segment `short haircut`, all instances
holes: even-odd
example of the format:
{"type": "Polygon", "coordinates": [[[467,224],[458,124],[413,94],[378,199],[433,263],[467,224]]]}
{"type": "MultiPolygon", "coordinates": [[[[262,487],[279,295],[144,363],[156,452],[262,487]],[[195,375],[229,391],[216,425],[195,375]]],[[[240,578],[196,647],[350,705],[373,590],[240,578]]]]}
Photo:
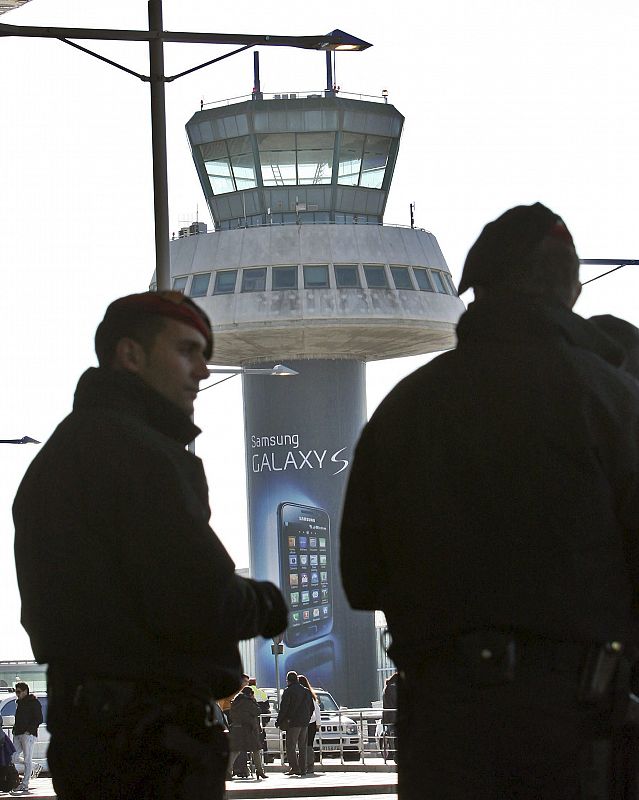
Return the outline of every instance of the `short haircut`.
{"type": "Polygon", "coordinates": [[[29,685],[27,683],[23,682],[17,682],[14,687],[16,691],[25,691],[29,694],[30,689],[29,685]]]}
{"type": "Polygon", "coordinates": [[[288,683],[291,683],[298,682],[298,674],[294,671],[289,671],[287,674],[286,678],[288,683]]]}
{"type": "Polygon", "coordinates": [[[149,353],[158,334],[164,329],[167,318],[159,315],[142,313],[134,310],[127,314],[120,314],[106,325],[102,322],[96,331],[95,342],[95,349],[100,367],[110,367],[114,358],[118,342],[124,338],[129,338],[139,343],[147,355],[149,353]]]}

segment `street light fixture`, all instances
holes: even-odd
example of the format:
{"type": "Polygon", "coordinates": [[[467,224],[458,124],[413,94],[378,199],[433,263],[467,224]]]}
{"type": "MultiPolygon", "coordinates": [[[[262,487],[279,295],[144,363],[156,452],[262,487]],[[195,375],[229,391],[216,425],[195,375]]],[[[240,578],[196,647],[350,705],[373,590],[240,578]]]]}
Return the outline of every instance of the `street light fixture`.
{"type": "Polygon", "coordinates": [[[40,444],[41,442],[30,437],[26,435],[19,439],[14,439],[0,440],[0,443],[13,444],[40,444]]]}
{"type": "Polygon", "coordinates": [[[271,368],[257,368],[235,367],[213,368],[209,368],[209,374],[219,373],[240,374],[258,374],[276,376],[291,376],[298,375],[298,372],[281,364],[277,364],[271,368]]]}
{"type": "Polygon", "coordinates": [[[202,387],[199,391],[200,393],[224,382],[237,375],[243,374],[246,375],[260,375],[276,377],[294,376],[300,374],[294,370],[281,364],[277,364],[270,368],[261,368],[237,367],[209,367],[209,374],[227,374],[227,377],[215,383],[202,387]]]}
{"type": "Polygon", "coordinates": [[[165,84],[247,49],[257,46],[280,46],[323,51],[363,51],[372,45],[338,29],[320,36],[283,36],[256,34],[231,34],[163,31],[162,0],[148,0],[149,30],[128,30],[25,26],[19,26],[0,23],[0,36],[55,38],[150,84],[155,224],[156,274],[158,291],[170,289],[170,275],[168,193],[166,142],[165,84]],[[240,48],[172,76],[164,75],[164,42],[184,43],[239,44],[240,48]],[[121,41],[146,41],[149,46],[149,75],[145,76],[72,41],[70,39],[121,41]]]}

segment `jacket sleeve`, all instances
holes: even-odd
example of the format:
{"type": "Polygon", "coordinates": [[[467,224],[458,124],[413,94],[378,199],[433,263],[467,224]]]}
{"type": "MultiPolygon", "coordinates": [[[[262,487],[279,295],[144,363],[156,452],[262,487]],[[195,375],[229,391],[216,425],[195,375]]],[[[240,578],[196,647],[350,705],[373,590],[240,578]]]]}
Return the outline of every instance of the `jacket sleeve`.
{"type": "Polygon", "coordinates": [[[175,647],[205,651],[258,635],[271,636],[285,629],[287,622],[287,609],[281,594],[273,584],[246,579],[236,575],[234,563],[208,523],[207,498],[201,493],[207,489],[203,473],[196,471],[200,461],[192,462],[195,478],[200,478],[201,486],[194,486],[196,480],[186,480],[182,463],[178,469],[170,458],[159,457],[154,460],[145,459],[140,478],[135,480],[132,470],[125,471],[126,480],[120,480],[120,491],[115,511],[122,555],[122,567],[132,590],[138,597],[138,605],[148,625],[158,636],[171,638],[175,647]]]}
{"type": "Polygon", "coordinates": [[[374,433],[369,424],[364,430],[357,447],[348,483],[342,517],[340,539],[340,565],[343,585],[350,604],[354,609],[373,610],[382,608],[378,587],[383,585],[383,564],[381,548],[381,532],[379,528],[381,516],[376,507],[379,500],[380,488],[377,482],[380,465],[379,453],[375,444],[374,433]]]}
{"type": "Polygon", "coordinates": [[[280,704],[280,706],[275,725],[279,727],[281,721],[285,720],[288,716],[290,703],[290,694],[285,690],[282,694],[280,704]]]}

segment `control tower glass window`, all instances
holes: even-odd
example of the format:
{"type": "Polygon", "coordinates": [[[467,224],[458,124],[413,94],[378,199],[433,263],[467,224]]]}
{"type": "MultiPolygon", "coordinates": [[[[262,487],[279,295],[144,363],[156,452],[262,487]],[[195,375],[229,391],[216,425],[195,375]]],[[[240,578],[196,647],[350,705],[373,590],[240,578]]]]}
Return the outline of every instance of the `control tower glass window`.
{"type": "Polygon", "coordinates": [[[457,296],[457,291],[454,283],[451,277],[448,273],[442,273],[442,278],[443,276],[444,281],[448,288],[450,293],[454,296],[457,296]]]}
{"type": "Polygon", "coordinates": [[[304,284],[305,288],[329,288],[328,265],[304,265],[304,284]]]}
{"type": "Polygon", "coordinates": [[[184,292],[188,278],[188,276],[182,276],[174,278],[173,283],[173,290],[181,292],[184,292]]]}
{"type": "Polygon", "coordinates": [[[265,186],[300,185],[331,184],[334,141],[335,134],[331,132],[319,132],[317,133],[293,133],[263,134],[258,136],[258,144],[261,166],[262,179],[265,186]]]}
{"type": "Polygon", "coordinates": [[[335,273],[336,285],[339,288],[359,288],[360,284],[358,272],[356,265],[335,265],[334,268],[335,273]]]}
{"type": "Polygon", "coordinates": [[[273,267],[272,272],[272,289],[274,290],[297,289],[298,282],[297,267],[273,267]]]}
{"type": "Polygon", "coordinates": [[[381,189],[388,158],[391,141],[388,137],[342,132],[339,154],[338,183],[343,185],[360,186],[377,189],[381,189]]]}
{"type": "Polygon", "coordinates": [[[408,267],[396,266],[392,266],[390,267],[396,289],[406,290],[405,289],[411,290],[414,288],[411,281],[408,267]]]}
{"type": "Polygon", "coordinates": [[[255,165],[249,137],[243,136],[217,142],[204,144],[200,146],[202,156],[213,194],[220,194],[257,187],[255,165]]]}
{"type": "Polygon", "coordinates": [[[258,136],[258,144],[260,156],[262,176],[264,186],[296,185],[295,133],[282,133],[280,134],[266,134],[258,136]]]}
{"type": "Polygon", "coordinates": [[[414,268],[413,270],[416,280],[418,286],[420,290],[433,292],[434,288],[427,270],[420,268],[414,268]]]}
{"type": "Polygon", "coordinates": [[[242,275],[242,282],[241,291],[245,292],[264,291],[266,287],[266,268],[244,269],[242,275]]]}
{"type": "Polygon", "coordinates": [[[448,293],[442,277],[441,273],[436,271],[432,271],[432,276],[437,292],[446,294],[448,293]]]}
{"type": "Polygon", "coordinates": [[[335,133],[325,133],[301,133],[296,135],[297,141],[298,183],[302,185],[315,184],[331,184],[335,133]]]}
{"type": "Polygon", "coordinates": [[[210,281],[210,272],[205,274],[198,274],[193,276],[190,289],[190,297],[201,297],[207,295],[210,281]]]}
{"type": "Polygon", "coordinates": [[[213,294],[221,294],[232,293],[235,291],[235,287],[237,274],[237,270],[224,270],[216,273],[213,294]]]}
{"type": "Polygon", "coordinates": [[[364,265],[364,271],[368,288],[388,288],[388,281],[384,267],[380,265],[364,265]]]}

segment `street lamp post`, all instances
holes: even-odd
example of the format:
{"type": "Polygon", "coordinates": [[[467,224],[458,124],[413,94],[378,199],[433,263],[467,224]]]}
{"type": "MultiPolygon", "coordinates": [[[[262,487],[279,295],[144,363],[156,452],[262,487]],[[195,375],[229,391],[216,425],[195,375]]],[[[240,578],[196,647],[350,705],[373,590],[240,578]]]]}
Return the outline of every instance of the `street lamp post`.
{"type": "Polygon", "coordinates": [[[30,437],[26,435],[18,439],[4,439],[0,440],[0,444],[40,444],[41,442],[30,437]]]}
{"type": "Polygon", "coordinates": [[[326,51],[359,51],[369,48],[370,44],[338,29],[321,36],[286,36],[255,34],[236,34],[173,32],[163,30],[162,13],[162,0],[148,0],[149,31],[130,30],[21,26],[0,23],[0,36],[55,38],[150,84],[154,193],[156,265],[157,290],[170,289],[168,193],[166,139],[165,84],[244,50],[257,46],[277,46],[326,51]],[[164,42],[242,45],[237,49],[172,76],[164,75],[164,42]],[[69,39],[120,41],[146,41],[149,45],[149,76],[144,76],[69,39]]]}

